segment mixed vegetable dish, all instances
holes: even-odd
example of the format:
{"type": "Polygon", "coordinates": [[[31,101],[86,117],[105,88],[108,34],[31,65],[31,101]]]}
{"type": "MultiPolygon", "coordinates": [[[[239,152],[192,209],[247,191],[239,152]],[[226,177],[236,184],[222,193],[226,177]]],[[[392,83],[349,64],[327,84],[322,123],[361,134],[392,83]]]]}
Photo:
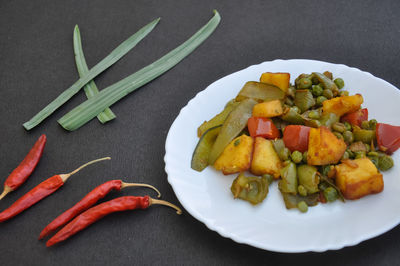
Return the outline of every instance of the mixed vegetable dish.
{"type": "Polygon", "coordinates": [[[363,99],[361,94],[349,95],[342,78],[334,78],[331,72],[300,74],[291,85],[289,73],[275,73],[267,72],[262,74],[259,82],[252,81],[246,82],[236,97],[227,103],[223,111],[198,127],[199,141],[194,151],[191,163],[192,170],[202,171],[210,164],[225,175],[238,174],[231,186],[233,197],[248,201],[254,205],[261,203],[267,196],[270,184],[276,180],[287,209],[297,208],[302,212],[307,212],[308,207],[338,200],[355,200],[368,195],[381,192],[385,186],[382,173],[393,167],[394,163],[390,155],[400,147],[400,127],[379,122],[374,119],[369,119],[368,109],[362,107],[363,99]],[[246,171],[250,172],[253,176],[247,176],[246,171]]]}

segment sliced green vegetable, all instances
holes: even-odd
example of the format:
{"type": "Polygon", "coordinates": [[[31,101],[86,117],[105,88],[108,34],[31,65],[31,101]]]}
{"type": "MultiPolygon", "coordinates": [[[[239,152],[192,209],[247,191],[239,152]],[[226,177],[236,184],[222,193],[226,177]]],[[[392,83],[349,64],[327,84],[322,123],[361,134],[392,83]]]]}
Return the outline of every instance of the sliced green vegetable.
{"type": "Polygon", "coordinates": [[[191,164],[192,169],[200,172],[205,169],[208,165],[208,161],[210,152],[215,141],[221,129],[222,125],[218,125],[207,130],[201,137],[193,153],[191,164]]]}
{"type": "Polygon", "coordinates": [[[325,127],[331,128],[333,124],[339,121],[339,117],[336,114],[332,113],[326,113],[328,114],[323,114],[321,118],[318,120],[320,121],[322,126],[327,126],[325,127]]]}
{"type": "MultiPolygon", "coordinates": [[[[30,130],[36,126],[49,116],[62,105],[66,102],[73,96],[86,84],[106,69],[116,62],[130,50],[134,47],[146,36],[150,33],[157,24],[161,18],[158,18],[142,28],[136,33],[123,42],[106,57],[96,65],[83,77],[78,80],[70,87],[62,93],[54,100],[38,113],[28,121],[23,124],[26,130],[30,130]]],[[[93,116],[95,116],[110,106],[105,106],[93,116]]],[[[93,97],[90,99],[96,101],[97,97],[93,97]]]]}
{"type": "Polygon", "coordinates": [[[294,101],[295,105],[300,109],[302,113],[306,111],[315,105],[315,100],[310,90],[297,90],[296,93],[294,101]]]}
{"type": "Polygon", "coordinates": [[[327,76],[317,72],[313,72],[312,75],[317,78],[320,83],[324,88],[324,89],[328,89],[332,91],[335,96],[337,94],[339,90],[337,86],[332,80],[333,79],[328,78],[327,76]]]}
{"type": "MultiPolygon", "coordinates": [[[[82,47],[80,31],[77,24],[74,29],[73,38],[73,42],[75,57],[75,61],[79,75],[81,78],[88,74],[89,70],[86,62],[82,47]]],[[[100,93],[93,79],[84,86],[84,90],[87,98],[91,98],[94,94],[100,93]]],[[[115,118],[115,114],[112,112],[110,108],[107,108],[97,116],[98,120],[103,124],[115,118]]]]}
{"type": "Polygon", "coordinates": [[[269,191],[269,185],[272,179],[268,179],[266,176],[258,177],[247,177],[241,172],[238,177],[234,180],[231,187],[231,191],[235,198],[239,198],[247,201],[254,205],[262,202],[266,197],[269,191]]]}
{"type": "Polygon", "coordinates": [[[289,209],[297,208],[299,203],[303,201],[304,202],[305,202],[307,206],[314,206],[318,204],[319,194],[320,193],[311,194],[306,196],[302,196],[298,194],[296,195],[295,195],[288,193],[282,193],[281,191],[281,193],[283,197],[286,208],[289,209]]]}
{"type": "Polygon", "coordinates": [[[280,100],[284,99],[285,95],[285,94],[282,90],[275,86],[274,85],[258,82],[252,81],[250,81],[245,83],[245,84],[239,93],[236,98],[237,101],[242,101],[242,100],[250,98],[259,101],[259,102],[264,101],[280,100]]]}
{"type": "Polygon", "coordinates": [[[211,119],[212,120],[206,121],[200,125],[197,131],[198,135],[198,137],[200,137],[209,129],[218,125],[222,125],[232,110],[236,108],[236,107],[239,103],[234,100],[230,100],[226,105],[223,111],[218,114],[211,119]]]}
{"type": "Polygon", "coordinates": [[[297,193],[298,182],[297,177],[296,165],[292,162],[289,162],[285,167],[281,169],[281,179],[278,184],[279,190],[283,193],[290,193],[296,195],[297,193]]]}
{"type": "Polygon", "coordinates": [[[287,108],[287,109],[283,115],[280,118],[285,121],[290,123],[291,124],[300,125],[304,125],[305,121],[305,120],[297,111],[294,107],[290,107],[292,108],[287,108]]]}
{"type": "Polygon", "coordinates": [[[247,126],[247,120],[251,117],[252,113],[252,109],[257,102],[252,99],[246,99],[239,104],[229,115],[226,119],[216,140],[210,153],[209,158],[209,164],[213,164],[223,151],[228,144],[247,126]]]}
{"type": "Polygon", "coordinates": [[[159,76],[174,66],[187,56],[205,40],[210,36],[220,22],[220,15],[215,9],[213,18],[189,39],[185,42],[158,60],[120,81],[104,89],[92,98],[87,100],[75,108],[58,120],[59,124],[64,128],[71,131],[77,129],[85,124],[106,108],[110,106],[138,88],[146,84],[159,76]]]}
{"type": "Polygon", "coordinates": [[[299,185],[301,185],[306,189],[308,194],[310,194],[315,193],[319,191],[318,187],[319,181],[320,183],[319,175],[317,175],[317,171],[316,167],[310,165],[304,164],[306,165],[301,165],[297,167],[297,172],[299,185]]]}

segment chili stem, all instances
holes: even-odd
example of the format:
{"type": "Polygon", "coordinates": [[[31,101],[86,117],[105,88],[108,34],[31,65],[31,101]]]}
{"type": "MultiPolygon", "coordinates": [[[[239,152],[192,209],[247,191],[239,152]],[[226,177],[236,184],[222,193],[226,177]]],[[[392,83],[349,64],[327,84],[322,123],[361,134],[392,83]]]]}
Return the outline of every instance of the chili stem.
{"type": "Polygon", "coordinates": [[[0,195],[0,200],[4,198],[9,192],[13,191],[9,186],[5,186],[3,191],[0,195]]]}
{"type": "Polygon", "coordinates": [[[110,157],[104,157],[99,159],[93,160],[82,165],[73,171],[67,174],[61,174],[60,176],[64,183],[66,182],[68,178],[79,171],[87,166],[95,163],[101,161],[105,160],[109,160],[112,158],[110,157]]]}
{"type": "Polygon", "coordinates": [[[152,189],[158,193],[157,197],[160,198],[161,196],[161,194],[159,190],[153,186],[148,184],[140,183],[128,183],[122,182],[121,189],[128,187],[147,187],[152,189]]]}
{"type": "Polygon", "coordinates": [[[149,198],[149,206],[156,204],[161,205],[167,206],[175,209],[176,210],[178,215],[182,214],[182,210],[177,206],[169,202],[162,200],[155,199],[151,198],[149,198]]]}

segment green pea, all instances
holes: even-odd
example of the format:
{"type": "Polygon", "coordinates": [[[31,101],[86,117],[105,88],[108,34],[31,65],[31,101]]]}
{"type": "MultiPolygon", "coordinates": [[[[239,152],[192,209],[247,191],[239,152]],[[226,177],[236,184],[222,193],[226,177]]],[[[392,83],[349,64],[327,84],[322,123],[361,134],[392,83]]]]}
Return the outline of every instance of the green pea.
{"type": "Polygon", "coordinates": [[[338,197],[338,193],[336,189],[332,187],[330,187],[326,188],[323,192],[323,193],[325,197],[328,202],[332,202],[336,200],[338,197]]]}
{"type": "Polygon", "coordinates": [[[344,83],[343,79],[339,78],[336,78],[334,81],[334,82],[339,89],[342,89],[344,87],[344,83]]]}
{"type": "Polygon", "coordinates": [[[306,77],[303,77],[305,78],[301,78],[298,82],[298,84],[297,88],[300,89],[308,89],[312,86],[312,82],[310,78],[306,77]]]}
{"type": "Polygon", "coordinates": [[[343,139],[343,135],[338,132],[333,132],[334,135],[339,139],[343,139]]]}
{"type": "Polygon", "coordinates": [[[290,155],[290,151],[289,149],[285,147],[286,148],[284,148],[280,151],[278,155],[282,161],[284,161],[288,160],[290,155]]]}
{"type": "Polygon", "coordinates": [[[377,120],[375,119],[371,119],[369,122],[369,128],[373,130],[377,129],[376,128],[377,120]]]}
{"type": "Polygon", "coordinates": [[[296,164],[301,162],[303,158],[302,155],[302,153],[296,150],[297,151],[293,151],[291,155],[291,158],[294,163],[296,163],[296,164]]]}
{"type": "Polygon", "coordinates": [[[302,196],[307,196],[307,191],[305,187],[301,185],[299,185],[298,188],[298,193],[302,196]]]}
{"type": "Polygon", "coordinates": [[[317,105],[320,106],[321,106],[324,101],[328,99],[324,96],[318,96],[316,100],[317,105]]]}
{"type": "Polygon", "coordinates": [[[305,201],[301,201],[297,204],[297,208],[298,208],[300,212],[304,213],[308,211],[308,206],[305,201]]]}
{"type": "Polygon", "coordinates": [[[353,142],[354,141],[354,137],[352,132],[347,130],[344,132],[343,133],[343,138],[345,142],[349,144],[353,142]]]}
{"type": "Polygon", "coordinates": [[[346,122],[344,122],[344,124],[346,128],[346,130],[351,131],[352,129],[352,127],[350,123],[346,122]]]}
{"type": "Polygon", "coordinates": [[[320,117],[320,113],[316,110],[312,110],[308,113],[308,117],[312,119],[319,119],[320,117]]]}
{"type": "Polygon", "coordinates": [[[378,168],[382,171],[386,171],[393,167],[394,165],[393,159],[389,156],[387,155],[383,155],[385,156],[379,157],[378,166],[378,168]]]}
{"type": "Polygon", "coordinates": [[[308,150],[307,152],[306,150],[303,154],[303,162],[306,163],[307,163],[308,150]]]}
{"type": "Polygon", "coordinates": [[[333,94],[332,90],[328,89],[324,89],[322,95],[328,99],[329,99],[333,98],[333,94]]]}
{"type": "Polygon", "coordinates": [[[349,92],[347,91],[340,91],[339,95],[342,97],[345,96],[349,96],[349,92]]]}
{"type": "Polygon", "coordinates": [[[323,92],[323,89],[321,85],[316,85],[312,86],[312,94],[316,97],[321,96],[323,92]]]}
{"type": "Polygon", "coordinates": [[[293,106],[292,109],[298,113],[301,113],[301,111],[297,106],[293,106]]]}
{"type": "Polygon", "coordinates": [[[366,129],[366,130],[370,129],[369,122],[370,121],[364,120],[366,121],[362,121],[361,126],[362,129],[366,129]]]}
{"type": "Polygon", "coordinates": [[[370,151],[370,153],[369,151],[367,155],[373,157],[377,157],[380,155],[378,153],[374,151],[370,151]]]}
{"type": "Polygon", "coordinates": [[[341,159],[345,160],[343,159],[349,159],[350,157],[348,152],[346,151],[345,151],[341,159]]]}
{"type": "Polygon", "coordinates": [[[364,151],[356,151],[355,153],[354,151],[355,157],[355,159],[365,158],[366,156],[366,152],[364,151]]]}
{"type": "Polygon", "coordinates": [[[350,149],[348,149],[345,151],[349,154],[349,158],[352,159],[356,156],[355,155],[350,149]]]}
{"type": "Polygon", "coordinates": [[[344,124],[339,122],[335,122],[332,126],[332,128],[333,130],[338,132],[341,133],[345,132],[346,130],[346,128],[344,124]]]}

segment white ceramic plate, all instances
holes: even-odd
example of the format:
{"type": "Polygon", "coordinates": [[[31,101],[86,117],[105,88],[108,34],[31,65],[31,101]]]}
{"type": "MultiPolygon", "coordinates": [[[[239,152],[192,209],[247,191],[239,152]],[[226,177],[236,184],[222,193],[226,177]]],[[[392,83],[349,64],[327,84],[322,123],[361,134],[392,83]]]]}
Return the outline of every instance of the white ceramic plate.
{"type": "Polygon", "coordinates": [[[400,159],[399,152],[393,156],[395,167],[384,173],[385,188],[382,193],[366,197],[356,201],[337,202],[310,207],[305,215],[296,210],[287,210],[278,190],[276,182],[270,187],[269,195],[262,203],[255,207],[244,201],[233,199],[230,189],[231,184],[236,175],[226,176],[210,167],[199,173],[190,168],[191,157],[198,140],[196,130],[203,121],[208,120],[223,109],[225,103],[236,96],[246,81],[258,81],[262,72],[290,72],[292,82],[301,73],[322,72],[328,70],[345,81],[345,89],[349,90],[350,94],[361,93],[364,98],[363,106],[368,108],[370,117],[386,123],[400,125],[399,107],[400,103],[400,91],[391,84],[368,73],[343,65],[311,60],[277,60],[252,66],[227,76],[213,83],[199,93],[183,108],[171,127],[166,142],[165,169],[168,175],[168,180],[182,205],[190,214],[203,223],[210,229],[237,242],[272,251],[287,252],[325,251],[331,249],[338,249],[356,244],[386,232],[400,223],[400,159]]]}

